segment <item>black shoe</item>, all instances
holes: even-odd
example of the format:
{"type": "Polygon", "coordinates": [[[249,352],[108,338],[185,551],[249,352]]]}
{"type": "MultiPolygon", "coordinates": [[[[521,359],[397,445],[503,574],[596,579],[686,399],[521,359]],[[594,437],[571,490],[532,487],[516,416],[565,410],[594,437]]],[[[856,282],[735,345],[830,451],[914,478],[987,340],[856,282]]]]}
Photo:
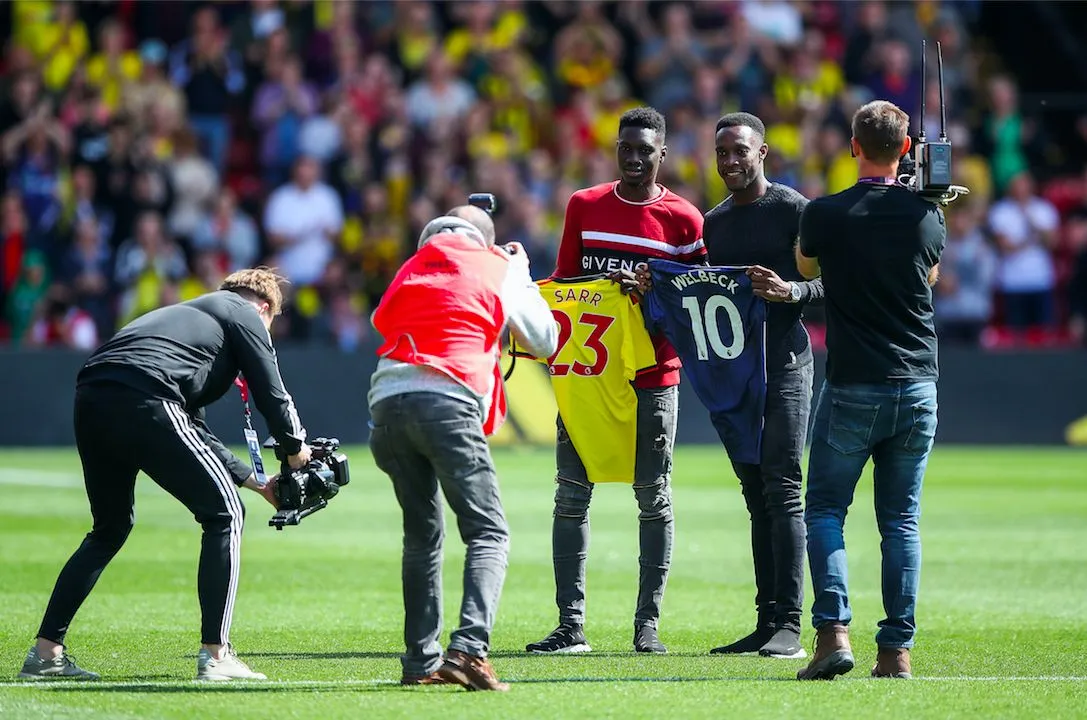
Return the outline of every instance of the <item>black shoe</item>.
{"type": "Polygon", "coordinates": [[[760,648],[759,656],[781,659],[799,659],[806,658],[807,654],[800,644],[800,633],[788,628],[779,628],[767,643],[760,648]]]}
{"type": "Polygon", "coordinates": [[[754,632],[743,638],[728,645],[714,648],[709,652],[713,654],[726,654],[746,656],[751,655],[757,655],[762,648],[774,635],[774,628],[759,626],[754,632]]]}
{"type": "Polygon", "coordinates": [[[644,625],[636,628],[633,642],[635,651],[640,653],[667,654],[667,648],[660,642],[656,628],[648,625],[644,625]]]}
{"type": "Polygon", "coordinates": [[[582,625],[560,624],[551,634],[542,640],[525,646],[527,652],[539,654],[553,654],[586,653],[592,650],[585,637],[582,625]]]}

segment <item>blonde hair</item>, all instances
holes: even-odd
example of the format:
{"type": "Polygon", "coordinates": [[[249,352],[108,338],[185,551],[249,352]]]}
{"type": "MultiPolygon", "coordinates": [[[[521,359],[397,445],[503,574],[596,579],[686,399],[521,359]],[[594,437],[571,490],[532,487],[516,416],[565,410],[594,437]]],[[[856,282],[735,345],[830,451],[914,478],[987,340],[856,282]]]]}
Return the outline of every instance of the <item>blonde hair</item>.
{"type": "Polygon", "coordinates": [[[222,282],[219,289],[235,292],[242,295],[267,302],[273,317],[278,315],[282,311],[283,300],[281,284],[287,281],[273,269],[261,266],[257,268],[239,270],[228,275],[222,282]]]}

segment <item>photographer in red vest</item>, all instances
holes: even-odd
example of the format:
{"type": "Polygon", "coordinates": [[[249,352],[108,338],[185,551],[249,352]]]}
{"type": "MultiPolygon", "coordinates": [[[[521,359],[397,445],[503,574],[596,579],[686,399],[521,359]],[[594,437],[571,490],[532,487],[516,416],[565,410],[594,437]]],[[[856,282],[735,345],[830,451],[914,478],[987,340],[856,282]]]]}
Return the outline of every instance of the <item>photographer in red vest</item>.
{"type": "Polygon", "coordinates": [[[427,224],[420,235],[418,252],[401,267],[374,314],[373,323],[383,340],[368,396],[372,422],[370,445],[377,465],[390,477],[404,517],[403,564],[406,651],[402,658],[404,685],[454,683],[477,690],[508,690],[508,685],[499,681],[486,657],[507,565],[508,532],[486,436],[496,431],[505,419],[506,401],[499,361],[507,328],[519,346],[538,357],[550,357],[557,345],[557,325],[530,276],[526,252],[516,243],[496,248],[494,225],[488,213],[474,206],[461,206],[427,224]],[[444,527],[438,484],[457,517],[461,536],[467,547],[460,621],[443,658],[439,637],[441,629],[441,564],[444,527]]]}

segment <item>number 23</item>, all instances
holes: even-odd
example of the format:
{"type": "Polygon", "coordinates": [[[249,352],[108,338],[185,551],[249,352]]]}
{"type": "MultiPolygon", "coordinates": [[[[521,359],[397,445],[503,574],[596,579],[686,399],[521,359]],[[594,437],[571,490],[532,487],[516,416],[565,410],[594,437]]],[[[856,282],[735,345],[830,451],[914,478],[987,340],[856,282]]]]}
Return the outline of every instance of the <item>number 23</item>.
{"type": "Polygon", "coordinates": [[[609,355],[607,347],[602,343],[602,338],[614,322],[614,317],[592,313],[582,313],[578,319],[578,323],[593,328],[584,342],[584,347],[592,350],[595,355],[595,361],[591,366],[575,360],[572,364],[554,362],[570,339],[573,333],[573,322],[568,314],[560,310],[551,310],[559,328],[558,346],[555,353],[548,359],[549,372],[553,375],[564,376],[570,373],[572,367],[574,375],[589,376],[600,375],[607,366],[609,355]]]}

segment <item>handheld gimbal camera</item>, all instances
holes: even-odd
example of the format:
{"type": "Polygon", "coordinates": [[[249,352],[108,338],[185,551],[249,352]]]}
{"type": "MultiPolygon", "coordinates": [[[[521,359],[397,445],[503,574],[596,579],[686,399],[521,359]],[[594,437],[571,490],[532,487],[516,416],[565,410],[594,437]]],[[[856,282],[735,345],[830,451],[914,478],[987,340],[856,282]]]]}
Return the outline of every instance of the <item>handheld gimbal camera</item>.
{"type": "Polygon", "coordinates": [[[278,510],[269,521],[269,526],[281,530],[288,525],[297,525],[306,517],[326,507],[331,499],[336,496],[341,488],[351,482],[346,454],[338,452],[339,440],[335,438],[318,438],[310,443],[312,454],[310,461],[303,467],[293,470],[288,465],[286,455],[274,438],[269,438],[264,447],[274,449],[276,457],[281,463],[281,473],[274,492],[278,503],[278,510]]]}

